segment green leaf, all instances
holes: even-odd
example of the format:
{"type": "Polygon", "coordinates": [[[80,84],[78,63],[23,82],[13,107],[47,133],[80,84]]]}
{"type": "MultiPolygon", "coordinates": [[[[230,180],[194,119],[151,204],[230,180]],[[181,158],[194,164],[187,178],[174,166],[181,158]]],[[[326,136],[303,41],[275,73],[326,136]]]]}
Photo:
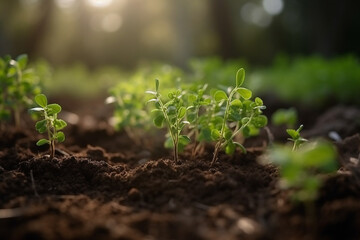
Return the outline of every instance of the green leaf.
{"type": "Polygon", "coordinates": [[[186,113],[186,108],[184,107],[180,107],[178,111],[178,118],[180,119],[184,117],[186,113]]]}
{"type": "Polygon", "coordinates": [[[243,83],[245,78],[245,70],[242,68],[241,68],[237,71],[236,76],[236,87],[240,87],[243,83]]]}
{"type": "Polygon", "coordinates": [[[236,146],[240,148],[243,153],[246,154],[247,152],[245,147],[241,144],[237,142],[233,142],[236,146]]]}
{"type": "Polygon", "coordinates": [[[49,115],[53,115],[58,113],[61,112],[62,109],[60,105],[56,104],[51,104],[47,105],[47,111],[49,115]]]}
{"type": "Polygon", "coordinates": [[[197,100],[197,96],[193,94],[189,94],[188,97],[189,104],[190,102],[191,104],[195,102],[197,100]]]}
{"type": "Polygon", "coordinates": [[[234,153],[236,148],[236,146],[232,141],[228,141],[226,146],[225,149],[225,153],[230,155],[234,153]]]}
{"type": "Polygon", "coordinates": [[[45,95],[43,94],[39,94],[35,96],[35,102],[40,106],[44,108],[47,106],[47,99],[45,95]]]}
{"type": "Polygon", "coordinates": [[[267,125],[267,117],[263,115],[258,115],[260,116],[255,117],[252,119],[252,123],[255,127],[260,128],[261,128],[267,125]]]}
{"type": "Polygon", "coordinates": [[[250,129],[247,125],[245,128],[243,128],[242,132],[244,137],[249,137],[251,134],[250,135],[251,131],[250,129]]]}
{"type": "Polygon", "coordinates": [[[37,122],[36,121],[35,127],[37,131],[38,129],[38,131],[43,128],[45,127],[46,130],[46,126],[47,120],[45,119],[37,122]]]}
{"type": "Polygon", "coordinates": [[[46,139],[39,139],[41,140],[37,141],[36,145],[39,146],[41,146],[45,144],[50,144],[50,141],[46,139]]]}
{"type": "Polygon", "coordinates": [[[24,70],[27,64],[28,60],[28,56],[25,54],[21,54],[23,55],[19,55],[16,60],[17,61],[19,66],[21,70],[24,70]]]}
{"type": "Polygon", "coordinates": [[[252,93],[251,90],[244,88],[239,88],[237,91],[243,98],[247,100],[251,98],[252,97],[252,93]]]}
{"type": "Polygon", "coordinates": [[[187,120],[192,123],[197,119],[197,117],[196,113],[188,113],[187,116],[187,120]]]}
{"type": "Polygon", "coordinates": [[[62,132],[57,132],[56,137],[55,135],[55,139],[59,142],[61,142],[65,141],[65,134],[62,132]]]}
{"type": "Polygon", "coordinates": [[[221,90],[219,90],[215,92],[214,97],[215,101],[219,102],[223,100],[227,100],[228,98],[227,94],[223,91],[221,90]]]}
{"type": "Polygon", "coordinates": [[[155,115],[156,114],[162,113],[163,112],[159,109],[155,109],[151,110],[151,113],[155,115]]]}
{"type": "Polygon", "coordinates": [[[238,99],[234,99],[230,104],[231,106],[238,107],[242,107],[242,102],[238,99]]]}
{"type": "Polygon", "coordinates": [[[216,140],[220,139],[221,135],[219,130],[215,129],[212,129],[211,132],[211,137],[215,140],[216,140]]]}
{"type": "Polygon", "coordinates": [[[164,116],[162,115],[157,115],[159,116],[155,117],[153,121],[156,127],[160,127],[158,128],[162,127],[164,120],[164,116]]]}
{"type": "Polygon", "coordinates": [[[54,124],[56,130],[60,130],[67,126],[67,124],[64,120],[60,119],[55,119],[54,124]]]}
{"type": "Polygon", "coordinates": [[[211,99],[206,99],[204,100],[199,102],[200,105],[205,106],[210,104],[211,103],[211,99]]]}
{"type": "Polygon", "coordinates": [[[191,141],[191,140],[188,136],[184,135],[180,135],[179,138],[179,143],[183,144],[181,145],[186,145],[190,143],[191,141]]]}
{"type": "Polygon", "coordinates": [[[224,137],[226,140],[230,140],[232,136],[232,132],[228,129],[226,130],[225,131],[224,137]]]}
{"type": "Polygon", "coordinates": [[[294,139],[298,139],[300,136],[299,132],[295,131],[297,130],[291,129],[287,129],[286,131],[291,138],[294,139]]]}
{"type": "Polygon", "coordinates": [[[262,106],[263,104],[263,100],[261,98],[257,97],[256,96],[255,101],[256,105],[258,106],[262,106]]]}
{"type": "Polygon", "coordinates": [[[205,128],[201,128],[200,131],[199,135],[197,140],[201,142],[201,141],[205,141],[209,142],[212,141],[211,131],[209,127],[203,127],[205,128]]]}

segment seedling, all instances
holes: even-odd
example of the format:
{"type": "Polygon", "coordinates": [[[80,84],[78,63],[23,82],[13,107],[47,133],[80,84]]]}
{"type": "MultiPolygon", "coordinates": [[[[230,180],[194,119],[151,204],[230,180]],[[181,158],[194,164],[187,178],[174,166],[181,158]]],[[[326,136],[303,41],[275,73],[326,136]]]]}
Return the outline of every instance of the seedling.
{"type": "Polygon", "coordinates": [[[115,103],[115,109],[113,118],[113,122],[116,130],[124,130],[128,136],[135,144],[139,145],[143,145],[141,134],[146,127],[148,120],[147,112],[145,110],[143,106],[142,99],[136,94],[132,92],[128,92],[116,88],[111,92],[112,96],[108,97],[105,102],[106,104],[115,103]]]}
{"type": "Polygon", "coordinates": [[[291,199],[296,202],[311,203],[317,198],[318,191],[323,181],[323,177],[318,174],[325,174],[334,173],[337,169],[337,164],[335,158],[335,149],[329,142],[321,141],[311,142],[306,144],[295,152],[290,146],[278,146],[276,145],[269,150],[269,160],[280,167],[280,177],[279,184],[280,188],[291,190],[291,199]]]}
{"type": "Polygon", "coordinates": [[[187,102],[188,104],[186,118],[189,122],[189,126],[188,127],[190,131],[188,135],[189,137],[193,136],[195,141],[192,153],[193,158],[202,147],[201,141],[202,143],[206,139],[206,135],[211,136],[209,130],[208,132],[209,118],[207,112],[210,108],[206,108],[211,104],[210,96],[204,95],[207,88],[207,84],[203,85],[196,85],[194,86],[195,90],[190,91],[186,94],[187,98],[187,102]],[[201,115],[200,110],[204,110],[203,111],[201,115]],[[205,133],[206,130],[208,134],[205,133]]]}
{"type": "Polygon", "coordinates": [[[288,134],[291,138],[289,138],[287,139],[293,142],[293,146],[292,150],[294,151],[298,149],[303,143],[308,141],[308,140],[302,137],[301,138],[300,132],[303,128],[303,125],[300,125],[300,126],[297,130],[293,129],[288,129],[286,130],[288,134]]]}
{"type": "Polygon", "coordinates": [[[68,125],[64,120],[57,118],[57,114],[61,112],[61,106],[55,103],[53,104],[48,104],[47,97],[43,94],[39,94],[35,96],[35,101],[40,107],[31,108],[30,111],[40,112],[44,119],[36,122],[35,126],[36,130],[40,133],[44,133],[47,131],[48,135],[48,139],[40,139],[36,144],[37,146],[41,146],[45,144],[50,144],[50,159],[54,158],[55,152],[55,142],[63,142],[65,139],[65,135],[61,130],[68,125]]]}
{"type": "Polygon", "coordinates": [[[160,95],[159,90],[159,81],[157,78],[155,81],[155,91],[147,91],[145,92],[154,96],[147,102],[154,102],[156,108],[151,111],[155,116],[153,123],[158,127],[162,127],[164,123],[167,125],[168,133],[169,137],[165,143],[165,146],[174,148],[174,160],[177,164],[179,162],[178,158],[178,154],[190,141],[189,137],[185,135],[180,135],[185,125],[190,122],[183,120],[186,114],[187,110],[183,103],[182,98],[183,94],[181,90],[177,90],[169,93],[168,95],[169,99],[167,102],[163,102],[160,95]]]}
{"type": "Polygon", "coordinates": [[[241,132],[245,135],[249,135],[252,129],[258,129],[263,127],[267,124],[267,120],[266,116],[262,115],[262,110],[266,108],[263,104],[263,101],[257,97],[254,102],[250,100],[252,93],[249,89],[241,87],[245,78],[245,70],[242,68],[237,71],[235,87],[230,91],[228,96],[225,91],[219,90],[214,93],[214,99],[217,105],[212,121],[211,137],[217,142],[215,146],[212,162],[211,165],[217,160],[220,149],[225,148],[225,152],[228,154],[232,154],[238,146],[246,154],[246,148],[240,143],[233,139],[241,132]]]}
{"type": "Polygon", "coordinates": [[[38,79],[33,73],[30,69],[26,69],[27,64],[28,60],[27,55],[21,55],[14,59],[9,56],[0,59],[0,119],[2,123],[10,119],[12,114],[15,124],[16,128],[20,128],[21,119],[20,115],[23,109],[31,105],[33,96],[40,92],[40,88],[39,86],[38,79]]]}

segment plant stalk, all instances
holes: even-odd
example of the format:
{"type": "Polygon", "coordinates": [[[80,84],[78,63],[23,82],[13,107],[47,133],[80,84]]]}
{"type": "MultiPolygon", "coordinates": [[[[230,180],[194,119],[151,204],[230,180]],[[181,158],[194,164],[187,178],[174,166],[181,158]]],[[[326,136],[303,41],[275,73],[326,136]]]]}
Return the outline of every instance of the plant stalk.
{"type": "MultiPolygon", "coordinates": [[[[162,111],[165,118],[166,122],[168,126],[169,132],[171,136],[173,142],[174,148],[174,160],[177,164],[178,162],[178,139],[174,135],[172,131],[171,126],[170,120],[165,110],[164,109],[164,105],[161,100],[160,97],[161,96],[156,96],[160,105],[161,111],[162,111]]],[[[177,132],[177,129],[176,130],[177,132]]],[[[178,134],[177,135],[178,137],[178,134]]]]}
{"type": "Polygon", "coordinates": [[[219,139],[217,144],[215,145],[215,149],[213,154],[213,158],[211,163],[211,167],[217,159],[219,151],[224,139],[223,135],[224,135],[225,128],[228,117],[228,114],[231,100],[237,89],[238,88],[234,88],[230,93],[228,98],[226,102],[226,108],[224,114],[224,121],[223,121],[220,133],[220,139],[219,139]]]}

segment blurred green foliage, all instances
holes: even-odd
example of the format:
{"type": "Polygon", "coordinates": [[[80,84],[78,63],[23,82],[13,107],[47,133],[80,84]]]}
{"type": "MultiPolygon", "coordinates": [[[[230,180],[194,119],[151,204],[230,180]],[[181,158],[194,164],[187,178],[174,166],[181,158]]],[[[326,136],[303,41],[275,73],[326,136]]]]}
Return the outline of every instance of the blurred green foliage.
{"type": "Polygon", "coordinates": [[[271,117],[271,122],[275,125],[284,125],[288,127],[289,128],[293,128],[297,122],[298,120],[297,112],[295,108],[292,107],[288,109],[279,109],[274,112],[271,117]]]}
{"type": "Polygon", "coordinates": [[[17,128],[19,128],[21,123],[21,115],[22,111],[33,103],[32,98],[41,91],[39,79],[38,77],[32,69],[28,68],[28,56],[24,54],[19,56],[15,59],[12,59],[11,56],[6,56],[0,59],[0,117],[1,123],[6,120],[10,120],[12,116],[17,128]]]}
{"type": "Polygon", "coordinates": [[[282,146],[276,145],[269,149],[269,160],[280,167],[280,176],[279,185],[282,189],[286,189],[290,190],[292,200],[302,202],[311,202],[316,200],[320,188],[324,180],[321,174],[327,174],[336,172],[338,165],[336,161],[336,152],[334,148],[330,143],[322,141],[316,141],[307,143],[296,151],[293,151],[291,147],[286,145],[282,146]]]}
{"type": "Polygon", "coordinates": [[[275,95],[281,99],[293,103],[299,103],[316,107],[321,107],[330,103],[337,103],[360,104],[360,99],[358,96],[358,91],[360,88],[360,60],[353,56],[346,56],[327,60],[318,56],[303,58],[298,58],[291,61],[289,57],[279,56],[271,67],[256,71],[250,76],[249,86],[255,91],[259,93],[270,93],[275,95]]]}

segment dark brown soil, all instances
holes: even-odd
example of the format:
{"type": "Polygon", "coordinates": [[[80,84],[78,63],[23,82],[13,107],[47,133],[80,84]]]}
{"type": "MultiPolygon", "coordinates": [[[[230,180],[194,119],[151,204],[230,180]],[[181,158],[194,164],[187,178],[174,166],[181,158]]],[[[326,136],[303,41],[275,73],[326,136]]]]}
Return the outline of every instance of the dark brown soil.
{"type": "MultiPolygon", "coordinates": [[[[182,163],[178,165],[172,161],[170,152],[161,147],[162,136],[148,139],[152,146],[136,146],[124,133],[114,132],[104,122],[106,118],[96,119],[96,125],[89,129],[79,125],[70,126],[66,129],[68,138],[64,145],[59,145],[55,159],[48,159],[46,147],[39,148],[34,144],[38,138],[33,129],[26,131],[18,131],[8,128],[0,133],[0,239],[185,239],[227,239],[360,239],[360,167],[358,163],[360,148],[359,125],[350,125],[347,118],[341,122],[341,116],[349,116],[333,114],[336,119],[330,120],[331,112],[347,111],[360,111],[356,109],[339,108],[326,113],[307,132],[308,137],[319,136],[327,136],[329,130],[337,131],[343,139],[337,143],[341,167],[337,174],[328,177],[314,206],[311,217],[306,211],[306,207],[289,201],[288,194],[277,187],[278,169],[271,165],[260,165],[257,160],[263,154],[268,141],[267,135],[263,131],[260,136],[247,140],[248,154],[244,155],[238,152],[232,156],[221,154],[218,162],[211,168],[212,146],[206,146],[204,154],[192,160],[188,150],[181,157],[182,163]],[[327,127],[321,127],[321,121],[326,121],[327,127]],[[336,126],[331,127],[332,122],[336,122],[336,126]]],[[[283,128],[269,126],[276,139],[284,139],[283,128]]],[[[351,116],[358,116],[353,112],[351,116]]]]}

